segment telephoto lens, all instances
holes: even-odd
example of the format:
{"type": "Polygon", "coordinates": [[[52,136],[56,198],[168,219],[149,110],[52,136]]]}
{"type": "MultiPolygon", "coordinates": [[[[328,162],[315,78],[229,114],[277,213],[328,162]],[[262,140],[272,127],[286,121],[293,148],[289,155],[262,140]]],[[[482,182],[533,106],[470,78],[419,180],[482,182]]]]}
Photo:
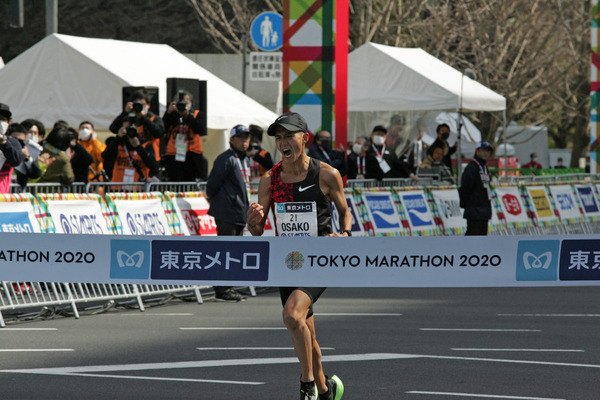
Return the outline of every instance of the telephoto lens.
{"type": "Polygon", "coordinates": [[[137,101],[135,103],[134,101],[132,108],[133,106],[133,110],[135,113],[139,113],[142,112],[143,108],[143,104],[141,102],[137,101]]]}

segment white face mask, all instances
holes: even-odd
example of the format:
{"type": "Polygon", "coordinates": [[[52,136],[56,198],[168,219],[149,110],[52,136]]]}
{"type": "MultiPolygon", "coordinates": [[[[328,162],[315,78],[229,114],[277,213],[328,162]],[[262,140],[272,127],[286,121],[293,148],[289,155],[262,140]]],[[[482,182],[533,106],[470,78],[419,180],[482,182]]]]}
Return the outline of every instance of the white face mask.
{"type": "Polygon", "coordinates": [[[92,132],[91,130],[87,128],[84,128],[79,131],[79,137],[82,141],[86,141],[89,140],[92,134],[92,132]]]}
{"type": "Polygon", "coordinates": [[[385,138],[386,137],[377,135],[373,137],[373,142],[376,146],[380,146],[384,144],[385,142],[385,138]]]}
{"type": "Polygon", "coordinates": [[[29,142],[34,143],[38,143],[37,137],[33,135],[29,134],[27,134],[26,137],[26,141],[29,142]]]}
{"type": "Polygon", "coordinates": [[[9,125],[8,122],[4,121],[0,121],[0,134],[4,135],[7,131],[9,125]]]}
{"type": "Polygon", "coordinates": [[[355,143],[352,149],[354,153],[358,155],[362,153],[362,148],[364,147],[360,144],[359,143],[355,143]]]}

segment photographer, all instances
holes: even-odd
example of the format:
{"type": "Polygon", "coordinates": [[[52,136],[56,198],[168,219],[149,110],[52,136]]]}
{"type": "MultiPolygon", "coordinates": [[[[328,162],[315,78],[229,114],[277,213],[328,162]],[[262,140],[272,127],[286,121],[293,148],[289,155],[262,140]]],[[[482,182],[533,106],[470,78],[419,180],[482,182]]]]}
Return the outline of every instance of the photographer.
{"type": "Polygon", "coordinates": [[[177,101],[172,101],[163,117],[166,130],[166,142],[165,171],[169,180],[175,182],[193,181],[197,180],[206,181],[208,173],[208,163],[203,154],[201,136],[206,136],[206,131],[204,117],[198,110],[192,110],[193,97],[190,93],[182,91],[177,94],[177,101]]]}
{"type": "Polygon", "coordinates": [[[75,182],[82,182],[87,183],[88,173],[90,165],[94,162],[94,157],[77,141],[79,134],[74,128],[70,127],[68,129],[70,137],[71,159],[71,164],[75,177],[75,182]]]}
{"type": "Polygon", "coordinates": [[[147,181],[155,179],[158,173],[158,165],[155,159],[154,150],[153,146],[142,146],[136,127],[125,122],[122,127],[118,130],[117,137],[108,144],[102,155],[104,168],[108,176],[112,182],[138,182],[147,181]]]}
{"type": "Polygon", "coordinates": [[[119,130],[126,123],[135,127],[137,131],[139,140],[146,149],[150,146],[154,147],[155,160],[160,162],[160,140],[164,137],[165,129],[163,121],[160,117],[154,114],[150,110],[150,98],[146,91],[142,90],[138,90],[133,95],[131,100],[125,104],[124,110],[111,124],[109,128],[111,132],[117,134],[119,130]]]}

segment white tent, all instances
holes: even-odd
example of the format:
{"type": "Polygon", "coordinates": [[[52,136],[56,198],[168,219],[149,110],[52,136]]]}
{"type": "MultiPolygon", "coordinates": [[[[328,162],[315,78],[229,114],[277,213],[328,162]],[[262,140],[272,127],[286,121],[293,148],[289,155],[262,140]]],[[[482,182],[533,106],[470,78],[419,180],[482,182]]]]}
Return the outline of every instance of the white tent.
{"type": "Polygon", "coordinates": [[[457,70],[419,48],[400,48],[372,43],[367,43],[349,54],[348,65],[348,111],[395,111],[456,110],[460,109],[461,85],[462,80],[462,109],[472,111],[501,111],[506,109],[506,99],[483,85],[465,76],[457,70]]]}
{"type": "Polygon", "coordinates": [[[227,144],[227,135],[210,135],[211,131],[229,129],[237,124],[255,124],[265,127],[274,121],[277,115],[167,45],[79,37],[54,34],[46,37],[0,69],[0,102],[10,105],[14,121],[21,121],[27,118],[35,118],[50,126],[57,120],[62,119],[75,126],[85,119],[93,122],[97,129],[106,130],[112,121],[122,110],[122,86],[155,86],[159,88],[160,117],[166,108],[166,79],[171,77],[207,80],[207,123],[209,131],[209,142],[217,151],[227,144]]]}

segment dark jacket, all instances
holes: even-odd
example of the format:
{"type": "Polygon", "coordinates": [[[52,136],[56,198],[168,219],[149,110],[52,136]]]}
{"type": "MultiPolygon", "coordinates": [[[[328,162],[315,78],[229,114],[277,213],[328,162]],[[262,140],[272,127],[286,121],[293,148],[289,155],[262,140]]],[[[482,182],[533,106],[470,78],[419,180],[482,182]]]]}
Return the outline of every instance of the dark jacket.
{"type": "Polygon", "coordinates": [[[87,183],[88,181],[89,168],[94,160],[92,155],[78,142],[73,149],[72,147],[73,155],[71,159],[71,164],[75,177],[75,182],[82,182],[87,183]]]}
{"type": "MultiPolygon", "coordinates": [[[[358,174],[359,175],[364,175],[359,170],[359,168],[357,164],[357,159],[360,159],[359,162],[362,169],[363,162],[363,158],[367,158],[366,157],[360,157],[353,152],[348,155],[347,179],[357,179],[358,174]]],[[[366,159],[364,160],[365,166],[366,169],[366,159]]]]}
{"type": "Polygon", "coordinates": [[[142,161],[149,170],[149,176],[152,177],[158,175],[158,164],[155,155],[153,146],[149,145],[141,145],[136,148],[132,148],[126,137],[121,138],[117,137],[111,141],[102,154],[102,157],[105,171],[108,177],[112,179],[113,171],[119,150],[119,146],[126,146],[129,151],[136,151],[142,160],[142,161]]]}
{"type": "MultiPolygon", "coordinates": [[[[135,126],[143,126],[144,132],[148,134],[155,139],[159,139],[163,137],[165,133],[165,127],[162,119],[156,115],[148,111],[147,115],[140,119],[136,119],[135,126]]],[[[122,126],[123,122],[127,120],[129,114],[124,111],[120,115],[115,118],[109,127],[109,130],[114,133],[117,134],[119,130],[122,126]]]]}
{"type": "Polygon", "coordinates": [[[330,150],[326,152],[329,158],[323,153],[324,149],[320,146],[315,143],[308,149],[307,155],[310,157],[321,161],[332,166],[334,168],[338,170],[342,176],[346,175],[347,171],[347,165],[345,156],[344,152],[339,151],[335,150],[330,150]]]}
{"type": "MultiPolygon", "coordinates": [[[[387,173],[384,173],[380,167],[377,157],[377,153],[372,145],[366,152],[366,172],[365,179],[375,179],[380,180],[386,178],[408,178],[410,174],[410,171],[405,163],[400,160],[394,152],[386,148],[383,155],[383,158],[391,168],[387,173]]],[[[382,151],[379,148],[378,151],[382,151]]]]}
{"type": "Polygon", "coordinates": [[[475,220],[487,220],[491,219],[492,215],[491,203],[489,199],[487,190],[482,181],[481,176],[482,169],[487,174],[486,161],[476,156],[466,166],[461,179],[461,185],[459,189],[460,207],[464,209],[464,218],[475,220]]]}
{"type": "MultiPolygon", "coordinates": [[[[208,214],[217,219],[236,225],[245,225],[249,202],[247,195],[245,184],[239,164],[232,148],[217,156],[207,182],[206,188],[206,192],[210,205],[208,214]]],[[[246,152],[236,152],[242,164],[246,156],[246,152]]]]}

